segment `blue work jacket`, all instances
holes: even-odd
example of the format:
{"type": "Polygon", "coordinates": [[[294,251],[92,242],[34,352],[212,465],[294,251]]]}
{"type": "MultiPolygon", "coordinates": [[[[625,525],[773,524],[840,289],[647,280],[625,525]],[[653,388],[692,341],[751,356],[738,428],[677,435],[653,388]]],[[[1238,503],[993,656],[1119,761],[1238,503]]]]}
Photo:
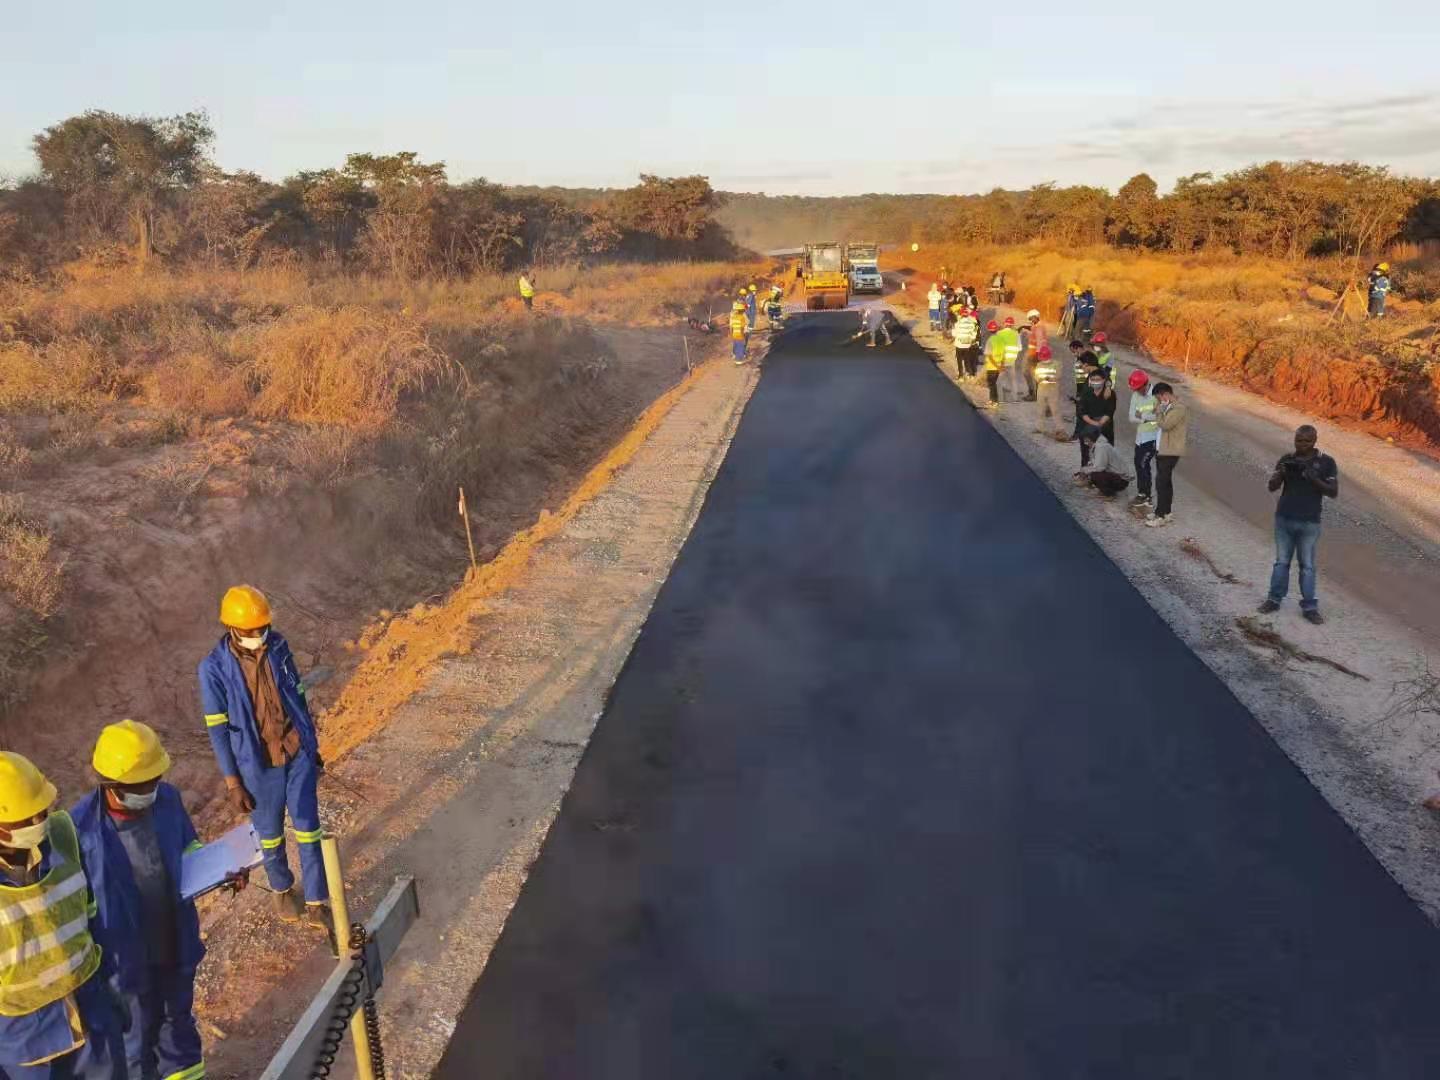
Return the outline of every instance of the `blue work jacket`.
{"type": "Polygon", "coordinates": [[[1096,303],[1093,293],[1086,289],[1077,300],[1077,312],[1080,317],[1093,317],[1096,309],[1096,303]]]}
{"type": "MultiPolygon", "coordinates": [[[[23,1016],[15,1017],[0,1015],[0,1067],[24,1065],[65,1053],[76,1045],[64,998],[23,1016]]],[[[109,952],[102,947],[102,964],[94,975],[74,992],[74,1000],[86,1038],[93,1037],[106,1038],[119,1031],[123,1022],[106,980],[114,969],[109,952]]],[[[43,844],[38,876],[43,877],[50,869],[52,856],[48,839],[43,844]]],[[[21,884],[0,869],[0,883],[13,886],[21,884]]],[[[90,933],[99,941],[97,918],[90,918],[90,933]]],[[[91,882],[92,911],[95,900],[91,882]]]]}
{"type": "MultiPolygon", "coordinates": [[[[96,789],[77,802],[71,812],[78,835],[85,872],[97,902],[98,916],[92,923],[92,933],[114,964],[116,983],[121,990],[138,991],[148,983],[141,899],[127,854],[100,790],[96,789]]],[[[176,892],[176,969],[192,973],[205,955],[194,902],[179,898],[182,853],[199,845],[198,835],[175,787],[163,782],[158,787],[156,800],[150,810],[162,858],[176,892]]]]}
{"type": "MultiPolygon", "coordinates": [[[[251,699],[238,662],[230,650],[227,633],[200,663],[198,670],[202,707],[213,750],[222,773],[226,776],[239,776],[251,794],[259,790],[261,772],[267,767],[251,699]]],[[[273,630],[268,633],[266,660],[270,673],[276,680],[283,706],[300,739],[302,753],[318,760],[318,747],[316,733],[293,657],[285,639],[273,630]]]]}

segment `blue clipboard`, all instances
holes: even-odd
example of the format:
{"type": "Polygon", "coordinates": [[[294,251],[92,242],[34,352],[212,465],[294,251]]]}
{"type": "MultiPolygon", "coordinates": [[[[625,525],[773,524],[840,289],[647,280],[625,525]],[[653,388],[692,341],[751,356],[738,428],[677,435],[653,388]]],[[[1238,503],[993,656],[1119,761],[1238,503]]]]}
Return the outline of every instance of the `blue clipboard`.
{"type": "Polygon", "coordinates": [[[253,825],[246,823],[234,828],[216,840],[182,856],[180,891],[183,899],[192,900],[224,885],[229,877],[257,866],[262,862],[262,853],[253,825]]]}

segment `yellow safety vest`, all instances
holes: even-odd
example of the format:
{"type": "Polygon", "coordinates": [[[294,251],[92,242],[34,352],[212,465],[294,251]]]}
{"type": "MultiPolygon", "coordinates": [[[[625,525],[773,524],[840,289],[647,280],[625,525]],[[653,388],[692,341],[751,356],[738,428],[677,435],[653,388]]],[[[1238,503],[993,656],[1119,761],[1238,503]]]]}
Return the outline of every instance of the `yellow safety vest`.
{"type": "Polygon", "coordinates": [[[1004,343],[997,331],[987,342],[985,348],[985,368],[987,372],[999,372],[1003,366],[1002,358],[1004,343]]]}
{"type": "Polygon", "coordinates": [[[75,992],[93,976],[101,963],[101,949],[89,933],[89,919],[94,912],[80,858],[78,841],[74,825],[67,812],[57,811],[48,815],[46,833],[51,848],[50,869],[37,883],[18,887],[0,885],[0,1016],[26,1016],[75,992]]]}
{"type": "Polygon", "coordinates": [[[1154,433],[1159,431],[1159,424],[1155,418],[1158,405],[1157,400],[1151,395],[1135,395],[1135,411],[1137,415],[1137,435],[1154,433]]]}
{"type": "Polygon", "coordinates": [[[999,332],[998,337],[1004,338],[1003,353],[1004,365],[1008,367],[1012,366],[1020,355],[1021,347],[1019,336],[1017,332],[1011,328],[1007,328],[999,332]]]}
{"type": "Polygon", "coordinates": [[[732,312],[729,323],[732,340],[740,340],[744,339],[748,326],[748,320],[744,312],[732,312]]]}
{"type": "Polygon", "coordinates": [[[1055,359],[1040,360],[1035,367],[1034,372],[1037,382],[1041,384],[1049,384],[1057,382],[1059,367],[1055,359]]]}
{"type": "Polygon", "coordinates": [[[535,294],[534,287],[526,276],[522,275],[519,279],[519,291],[522,298],[533,298],[535,294]]]}

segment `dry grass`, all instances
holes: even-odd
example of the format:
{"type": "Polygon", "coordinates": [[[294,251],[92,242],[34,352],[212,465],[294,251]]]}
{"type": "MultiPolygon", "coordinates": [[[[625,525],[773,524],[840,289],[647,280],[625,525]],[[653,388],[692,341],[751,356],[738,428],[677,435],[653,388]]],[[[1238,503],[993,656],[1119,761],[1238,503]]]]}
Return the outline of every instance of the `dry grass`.
{"type": "MultiPolygon", "coordinates": [[[[448,346],[483,337],[487,344],[514,335],[531,316],[521,310],[512,274],[408,282],[378,277],[307,274],[300,269],[279,267],[248,272],[210,271],[138,273],[76,265],[60,285],[0,285],[0,409],[53,413],[92,410],[122,399],[199,416],[245,415],[375,430],[390,421],[406,398],[484,367],[448,346]]],[[[678,320],[709,300],[720,306],[737,285],[766,271],[763,264],[696,263],[651,266],[557,267],[540,271],[538,308],[551,314],[650,323],[678,320]]]]}
{"type": "Polygon", "coordinates": [[[26,518],[20,497],[0,492],[0,595],[12,605],[39,619],[45,619],[57,613],[63,586],[64,558],[52,551],[52,536],[48,530],[26,518]]]}
{"type": "MultiPolygon", "coordinates": [[[[976,285],[982,294],[994,269],[1006,269],[1015,304],[1035,308],[1054,326],[1069,282],[1093,288],[1100,304],[1096,324],[1117,339],[1175,363],[1257,390],[1325,417],[1356,421],[1379,433],[1431,446],[1440,445],[1440,366],[1433,327],[1440,322],[1440,306],[1424,289],[1394,298],[1385,320],[1363,320],[1364,298],[1345,290],[1357,271],[1353,262],[1337,258],[1289,262],[1212,253],[1187,256],[1128,252],[1107,247],[1062,251],[1030,244],[995,248],[932,248],[903,258],[926,279],[947,265],[952,279],[976,285]]],[[[1394,269],[1398,286],[1406,273],[1428,273],[1435,255],[1421,251],[1394,269]]]]}

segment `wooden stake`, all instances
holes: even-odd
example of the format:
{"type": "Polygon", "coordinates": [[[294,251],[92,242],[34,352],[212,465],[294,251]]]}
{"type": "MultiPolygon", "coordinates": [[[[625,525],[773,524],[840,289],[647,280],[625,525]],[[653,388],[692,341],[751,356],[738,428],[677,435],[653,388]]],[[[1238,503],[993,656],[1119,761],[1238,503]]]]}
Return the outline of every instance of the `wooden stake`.
{"type": "Polygon", "coordinates": [[[464,523],[470,562],[472,571],[477,568],[477,564],[465,496],[462,485],[459,489],[458,511],[464,523]]]}
{"type": "Polygon", "coordinates": [[[687,374],[691,373],[693,367],[688,344],[688,336],[681,335],[684,348],[685,360],[685,369],[687,374]]]}
{"type": "MultiPolygon", "coordinates": [[[[321,840],[321,850],[327,878],[337,951],[343,959],[349,952],[350,925],[337,840],[326,833],[321,840]]],[[[357,1008],[350,1020],[350,1027],[355,1053],[356,1070],[360,1080],[374,1080],[368,1031],[365,1026],[363,1011],[357,1008]]]]}

